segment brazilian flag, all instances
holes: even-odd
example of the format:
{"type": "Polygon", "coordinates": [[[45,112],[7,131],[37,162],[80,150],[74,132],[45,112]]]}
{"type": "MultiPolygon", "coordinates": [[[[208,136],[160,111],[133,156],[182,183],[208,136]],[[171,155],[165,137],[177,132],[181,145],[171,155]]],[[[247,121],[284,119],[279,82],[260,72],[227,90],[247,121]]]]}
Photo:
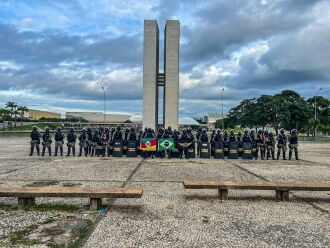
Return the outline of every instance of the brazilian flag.
{"type": "Polygon", "coordinates": [[[174,145],[174,140],[173,138],[169,138],[167,139],[158,139],[158,151],[169,150],[173,150],[175,148],[174,145]]]}

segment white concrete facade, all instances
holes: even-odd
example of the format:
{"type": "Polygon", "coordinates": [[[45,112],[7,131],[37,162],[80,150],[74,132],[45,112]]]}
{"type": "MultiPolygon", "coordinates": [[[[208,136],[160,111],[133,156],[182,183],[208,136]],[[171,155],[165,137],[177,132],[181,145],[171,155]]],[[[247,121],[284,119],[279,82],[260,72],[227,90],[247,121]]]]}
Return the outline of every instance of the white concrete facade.
{"type": "Polygon", "coordinates": [[[157,21],[153,20],[144,20],[144,35],[143,58],[143,123],[142,121],[143,128],[148,127],[155,129],[157,128],[158,118],[158,92],[157,77],[159,69],[159,31],[157,21]]]}
{"type": "Polygon", "coordinates": [[[178,128],[179,112],[179,46],[180,28],[180,24],[178,20],[167,20],[165,29],[165,33],[164,62],[165,82],[164,93],[164,126],[166,127],[170,126],[173,128],[178,128]]]}
{"type": "Polygon", "coordinates": [[[163,112],[164,126],[167,127],[178,128],[179,114],[179,50],[180,24],[178,20],[167,20],[165,28],[164,45],[164,73],[159,73],[159,31],[157,21],[153,20],[144,20],[143,67],[143,117],[142,126],[145,127],[156,129],[158,125],[158,102],[159,86],[164,86],[164,108],[163,112]]]}

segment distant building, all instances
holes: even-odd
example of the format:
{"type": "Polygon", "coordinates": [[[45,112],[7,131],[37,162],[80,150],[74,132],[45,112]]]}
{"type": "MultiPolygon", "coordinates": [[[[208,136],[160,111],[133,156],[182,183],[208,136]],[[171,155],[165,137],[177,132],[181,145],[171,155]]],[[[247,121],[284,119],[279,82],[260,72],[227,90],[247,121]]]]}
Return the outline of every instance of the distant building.
{"type": "MultiPolygon", "coordinates": [[[[104,123],[104,114],[101,112],[66,112],[66,119],[70,119],[73,118],[78,119],[82,119],[87,121],[91,123],[104,123]]],[[[129,115],[110,114],[106,114],[105,117],[105,123],[123,123],[129,120],[131,116],[129,115]]]]}
{"type": "MultiPolygon", "coordinates": [[[[222,114],[220,113],[209,113],[208,116],[208,123],[210,124],[214,124],[217,120],[221,120],[222,118],[222,114]]],[[[224,118],[226,117],[225,115],[224,118]]]]}
{"type": "Polygon", "coordinates": [[[29,109],[29,112],[25,112],[24,115],[25,118],[28,118],[32,120],[38,120],[42,118],[55,118],[59,119],[61,118],[61,114],[59,113],[44,111],[32,109],[29,109]]]}

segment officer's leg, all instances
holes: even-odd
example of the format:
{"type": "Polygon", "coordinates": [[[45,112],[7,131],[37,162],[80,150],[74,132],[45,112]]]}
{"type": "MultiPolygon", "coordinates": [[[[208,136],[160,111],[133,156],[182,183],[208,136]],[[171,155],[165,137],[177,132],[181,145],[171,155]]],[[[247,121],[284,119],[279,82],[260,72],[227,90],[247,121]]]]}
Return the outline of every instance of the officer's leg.
{"type": "Polygon", "coordinates": [[[264,160],[264,154],[265,152],[263,144],[260,148],[260,151],[261,159],[264,160]]]}
{"type": "Polygon", "coordinates": [[[60,153],[62,157],[63,155],[63,143],[62,143],[58,146],[60,146],[60,153]]]}
{"type": "Polygon", "coordinates": [[[41,156],[44,156],[45,155],[46,145],[43,145],[42,148],[42,152],[41,156]]]}
{"type": "Polygon", "coordinates": [[[277,146],[278,150],[277,151],[277,160],[279,160],[281,150],[281,146],[277,146]]]}
{"type": "Polygon", "coordinates": [[[258,144],[256,147],[255,157],[256,161],[258,158],[259,148],[258,144]]]}
{"type": "Polygon", "coordinates": [[[290,144],[289,151],[289,160],[291,160],[292,156],[292,150],[293,150],[290,144]]]}
{"type": "Polygon", "coordinates": [[[267,145],[267,151],[266,154],[267,152],[266,158],[267,156],[267,160],[269,160],[270,154],[270,149],[267,145]]]}
{"type": "Polygon", "coordinates": [[[296,145],[294,148],[295,154],[296,161],[297,160],[299,160],[298,155],[298,148],[296,145]]]}
{"type": "Polygon", "coordinates": [[[282,152],[283,156],[283,160],[286,160],[286,147],[284,146],[281,148],[283,149],[282,152]]]}
{"type": "Polygon", "coordinates": [[[49,156],[51,156],[51,145],[50,143],[47,147],[48,149],[49,156]]]}
{"type": "Polygon", "coordinates": [[[68,147],[67,156],[71,155],[70,154],[71,146],[68,144],[68,147]]]}
{"type": "Polygon", "coordinates": [[[275,160],[275,148],[276,147],[272,146],[271,151],[272,156],[272,160],[275,160]]]}
{"type": "Polygon", "coordinates": [[[39,144],[36,144],[37,155],[39,156],[40,154],[40,149],[39,144]]]}
{"type": "Polygon", "coordinates": [[[188,149],[186,149],[187,150],[184,150],[186,160],[187,159],[189,159],[188,154],[188,149]]]}
{"type": "Polygon", "coordinates": [[[72,155],[75,156],[75,144],[73,144],[72,149],[72,155]]]}

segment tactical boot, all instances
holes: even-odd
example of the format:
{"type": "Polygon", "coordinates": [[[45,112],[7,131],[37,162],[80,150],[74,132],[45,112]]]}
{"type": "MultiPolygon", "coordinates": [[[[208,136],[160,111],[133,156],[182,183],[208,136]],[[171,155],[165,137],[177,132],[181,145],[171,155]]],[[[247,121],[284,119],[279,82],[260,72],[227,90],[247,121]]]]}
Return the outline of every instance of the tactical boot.
{"type": "Polygon", "coordinates": [[[46,147],[43,147],[41,156],[44,156],[45,155],[45,151],[46,147]]]}
{"type": "Polygon", "coordinates": [[[31,146],[31,148],[29,156],[32,156],[33,155],[34,147],[35,146],[31,146]]]}

